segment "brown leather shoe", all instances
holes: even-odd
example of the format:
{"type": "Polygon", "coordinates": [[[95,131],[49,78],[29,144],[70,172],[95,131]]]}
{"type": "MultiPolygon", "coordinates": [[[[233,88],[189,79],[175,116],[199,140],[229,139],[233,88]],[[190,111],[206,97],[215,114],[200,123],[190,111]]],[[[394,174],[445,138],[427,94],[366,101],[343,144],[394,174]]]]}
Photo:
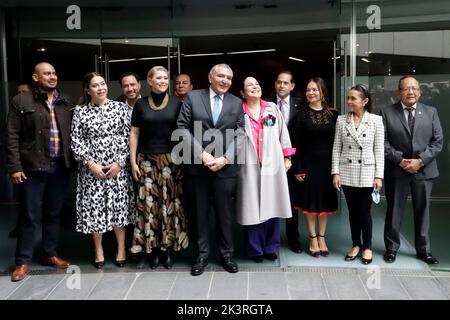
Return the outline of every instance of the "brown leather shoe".
{"type": "Polygon", "coordinates": [[[51,257],[49,257],[42,259],[41,264],[48,266],[50,266],[62,269],[68,268],[70,266],[70,262],[67,261],[62,259],[62,258],[55,256],[51,257]]]}
{"type": "Polygon", "coordinates": [[[24,264],[16,266],[13,272],[10,280],[14,282],[22,280],[25,278],[29,271],[29,265],[27,264],[24,264]]]}

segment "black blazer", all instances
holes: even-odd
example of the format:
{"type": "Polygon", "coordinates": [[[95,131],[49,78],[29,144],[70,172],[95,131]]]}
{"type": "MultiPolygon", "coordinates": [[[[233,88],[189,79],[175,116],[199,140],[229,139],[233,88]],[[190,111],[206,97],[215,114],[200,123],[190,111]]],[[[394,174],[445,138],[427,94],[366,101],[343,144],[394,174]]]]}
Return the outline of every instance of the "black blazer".
{"type": "MultiPolygon", "coordinates": [[[[289,118],[287,124],[288,128],[297,114],[297,112],[301,109],[302,103],[302,99],[290,95],[290,101],[289,118]]],[[[278,106],[277,101],[277,96],[276,94],[269,97],[269,101],[270,101],[274,103],[278,106]]]]}
{"type": "Polygon", "coordinates": [[[212,120],[211,106],[208,87],[208,89],[194,90],[189,92],[183,101],[177,124],[179,129],[183,129],[182,136],[185,143],[185,147],[184,151],[191,150],[188,158],[184,153],[183,162],[183,169],[187,174],[196,175],[210,175],[212,172],[202,164],[200,156],[205,149],[215,157],[225,156],[231,163],[215,173],[216,177],[222,178],[233,177],[237,175],[238,167],[236,163],[236,150],[237,136],[243,134],[243,115],[242,100],[235,96],[229,93],[224,94],[222,109],[218,120],[215,127],[212,120]],[[217,140],[212,138],[217,135],[217,140]]]}

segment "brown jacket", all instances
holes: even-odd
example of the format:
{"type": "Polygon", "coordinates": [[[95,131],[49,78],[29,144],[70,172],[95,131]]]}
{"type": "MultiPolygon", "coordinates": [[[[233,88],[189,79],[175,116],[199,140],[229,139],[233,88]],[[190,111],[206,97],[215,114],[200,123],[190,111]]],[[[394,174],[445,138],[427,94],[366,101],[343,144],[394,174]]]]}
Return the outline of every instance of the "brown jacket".
{"type": "MultiPolygon", "coordinates": [[[[33,91],[16,95],[12,100],[7,121],[7,158],[8,172],[11,173],[23,171],[45,171],[49,169],[50,155],[50,113],[46,103],[47,95],[33,91]]],[[[56,103],[55,108],[56,117],[62,140],[62,145],[64,154],[65,164],[69,168],[71,164],[70,134],[71,130],[72,112],[73,106],[70,100],[61,92],[56,103]]]]}

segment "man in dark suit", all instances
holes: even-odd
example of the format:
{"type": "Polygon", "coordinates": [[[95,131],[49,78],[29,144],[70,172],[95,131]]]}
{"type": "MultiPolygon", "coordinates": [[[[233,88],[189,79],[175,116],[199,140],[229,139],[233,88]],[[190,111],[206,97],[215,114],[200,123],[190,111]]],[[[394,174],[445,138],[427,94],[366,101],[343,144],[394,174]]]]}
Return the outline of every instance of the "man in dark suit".
{"type": "Polygon", "coordinates": [[[386,159],[385,172],[385,191],[387,203],[384,237],[386,251],[384,255],[384,261],[391,263],[395,261],[397,252],[400,246],[400,230],[408,194],[410,189],[414,213],[415,235],[415,245],[417,257],[429,264],[437,264],[438,260],[430,254],[429,228],[430,222],[429,213],[430,199],[433,181],[439,175],[436,161],[436,157],[442,149],[443,141],[443,134],[437,110],[433,107],[424,104],[418,101],[420,97],[420,87],[418,81],[412,76],[405,76],[400,79],[398,87],[399,103],[388,106],[381,111],[385,128],[385,155],[386,159]]]}
{"type": "Polygon", "coordinates": [[[184,130],[183,139],[188,144],[191,151],[190,160],[183,159],[183,166],[186,177],[186,194],[188,202],[188,212],[190,223],[193,227],[193,236],[196,241],[196,249],[197,259],[191,270],[192,275],[201,275],[207,265],[210,252],[209,235],[209,216],[212,206],[216,215],[217,225],[217,237],[222,265],[226,271],[233,273],[238,272],[238,267],[233,258],[234,249],[232,235],[232,213],[235,209],[235,193],[238,168],[235,157],[235,138],[231,139],[227,138],[225,134],[243,127],[243,116],[242,101],[228,92],[232,82],[233,72],[227,64],[220,64],[213,67],[208,75],[210,87],[206,89],[190,91],[184,100],[178,120],[178,128],[184,130]],[[212,143],[210,136],[214,137],[212,143]]]}
{"type": "MultiPolygon", "coordinates": [[[[269,99],[273,102],[276,103],[282,114],[291,136],[292,141],[292,130],[290,127],[292,120],[296,116],[297,112],[301,105],[301,100],[290,95],[295,86],[294,77],[290,71],[282,71],[278,76],[275,85],[276,94],[269,99]]],[[[299,239],[298,223],[299,215],[297,210],[292,208],[292,217],[287,219],[286,220],[286,234],[288,241],[289,248],[296,253],[301,253],[302,251],[299,239]]],[[[293,196],[292,192],[294,189],[296,181],[292,174],[289,171],[287,172],[289,189],[291,193],[291,200],[293,196]]]]}

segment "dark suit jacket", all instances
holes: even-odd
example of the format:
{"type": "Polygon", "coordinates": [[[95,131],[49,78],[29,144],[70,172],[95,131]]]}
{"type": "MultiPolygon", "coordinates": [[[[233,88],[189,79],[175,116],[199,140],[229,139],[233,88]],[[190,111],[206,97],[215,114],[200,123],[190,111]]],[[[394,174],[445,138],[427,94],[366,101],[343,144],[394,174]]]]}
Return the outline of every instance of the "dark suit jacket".
{"type": "Polygon", "coordinates": [[[412,146],[412,158],[418,158],[422,159],[424,165],[414,177],[419,180],[436,178],[439,175],[436,161],[436,157],[442,149],[443,141],[443,133],[436,108],[418,102],[415,114],[415,119],[413,135],[411,135],[407,121],[405,117],[401,103],[399,102],[388,106],[381,110],[385,129],[385,155],[386,159],[385,170],[385,177],[393,176],[400,177],[408,173],[403,170],[399,165],[401,160],[406,157],[412,146]]]}
{"type": "MultiPolygon", "coordinates": [[[[302,106],[302,101],[300,98],[294,97],[291,94],[290,98],[290,102],[289,117],[287,124],[289,130],[289,125],[291,124],[297,113],[300,109],[302,106]]],[[[277,95],[273,95],[269,97],[269,101],[270,101],[276,104],[278,108],[277,101],[277,95]]]]}
{"type": "Polygon", "coordinates": [[[242,100],[230,93],[226,93],[223,98],[222,109],[218,120],[215,126],[213,125],[209,89],[191,90],[183,101],[177,124],[179,129],[185,129],[183,136],[183,140],[189,147],[191,152],[190,157],[190,163],[186,163],[184,157],[183,170],[187,173],[193,175],[208,175],[212,172],[202,164],[200,157],[201,153],[205,150],[216,157],[224,156],[232,163],[227,165],[215,173],[220,178],[233,177],[237,175],[238,167],[236,163],[236,147],[237,135],[243,134],[243,115],[242,100]],[[219,143],[215,145],[213,136],[217,135],[219,143]],[[212,145],[217,148],[211,150],[212,145]]]}

